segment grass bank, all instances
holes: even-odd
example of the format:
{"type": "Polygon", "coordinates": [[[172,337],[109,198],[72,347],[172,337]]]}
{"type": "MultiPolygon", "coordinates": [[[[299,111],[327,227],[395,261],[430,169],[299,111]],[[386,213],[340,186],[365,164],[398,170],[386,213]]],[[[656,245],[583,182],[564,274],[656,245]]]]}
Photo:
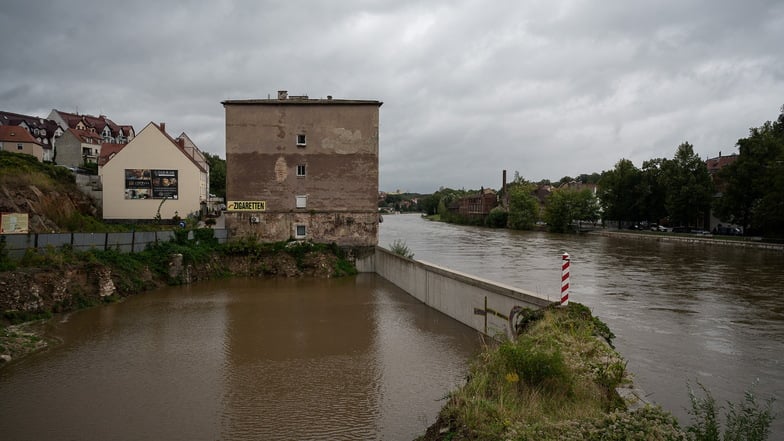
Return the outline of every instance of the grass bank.
{"type": "Polygon", "coordinates": [[[611,346],[612,334],[606,325],[593,316],[586,307],[572,302],[568,308],[552,308],[529,312],[518,328],[518,338],[488,345],[471,365],[466,384],[450,394],[437,420],[419,440],[424,441],[447,440],[516,440],[521,441],[576,440],[765,440],[771,420],[770,402],[763,406],[753,401],[738,405],[734,424],[730,415],[725,419],[728,429],[732,424],[742,436],[721,438],[717,407],[706,390],[706,398],[693,399],[695,425],[683,429],[673,416],[656,405],[633,405],[622,398],[618,390],[631,386],[632,379],[622,358],[611,346]]]}

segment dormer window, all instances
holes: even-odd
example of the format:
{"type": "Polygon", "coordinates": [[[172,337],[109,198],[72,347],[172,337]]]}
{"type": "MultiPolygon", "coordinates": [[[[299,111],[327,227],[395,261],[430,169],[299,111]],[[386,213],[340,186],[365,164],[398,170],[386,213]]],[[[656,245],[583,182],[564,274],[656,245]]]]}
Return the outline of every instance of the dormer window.
{"type": "Polygon", "coordinates": [[[304,134],[298,134],[297,137],[297,146],[305,146],[306,144],[306,135],[304,134]]]}

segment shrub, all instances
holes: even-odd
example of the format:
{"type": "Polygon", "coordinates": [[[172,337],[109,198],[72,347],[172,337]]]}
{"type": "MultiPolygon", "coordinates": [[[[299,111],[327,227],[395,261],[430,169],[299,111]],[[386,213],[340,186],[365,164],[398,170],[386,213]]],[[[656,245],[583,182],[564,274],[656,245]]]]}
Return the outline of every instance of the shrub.
{"type": "Polygon", "coordinates": [[[720,439],[724,441],[763,441],[767,439],[774,416],[772,410],[773,398],[766,400],[764,404],[758,403],[752,391],[756,384],[752,385],[752,390],[746,391],[742,402],[738,403],[728,402],[728,411],[725,417],[726,426],[722,437],[718,414],[722,407],[717,405],[714,397],[703,385],[698,382],[699,387],[703,390],[704,398],[697,397],[693,389],[688,385],[689,397],[692,409],[688,412],[692,415],[693,423],[686,429],[693,441],[712,441],[720,439]]]}
{"type": "Polygon", "coordinates": [[[398,239],[393,242],[390,246],[390,251],[398,255],[409,259],[413,259],[414,254],[407,246],[405,242],[398,239]]]}
{"type": "Polygon", "coordinates": [[[519,378],[529,386],[535,388],[540,388],[549,392],[561,392],[567,394],[571,392],[572,378],[563,356],[556,346],[538,341],[522,336],[515,342],[507,340],[499,348],[499,352],[508,369],[517,374],[519,378]]]}

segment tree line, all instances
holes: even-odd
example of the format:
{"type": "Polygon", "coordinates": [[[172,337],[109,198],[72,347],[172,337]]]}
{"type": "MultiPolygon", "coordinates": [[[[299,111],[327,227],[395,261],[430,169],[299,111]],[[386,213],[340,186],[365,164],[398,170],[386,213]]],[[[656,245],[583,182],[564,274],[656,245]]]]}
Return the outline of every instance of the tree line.
{"type": "Polygon", "coordinates": [[[672,158],[653,158],[643,162],[640,169],[629,159],[620,159],[612,169],[601,173],[583,174],[574,179],[565,175],[542,202],[534,193],[551,182],[546,180],[535,183],[524,180],[516,171],[514,180],[498,193],[500,204],[483,219],[464,219],[448,208],[459,199],[478,192],[444,188],[420,199],[420,209],[429,215],[438,215],[445,221],[518,229],[531,229],[540,221],[544,221],[551,232],[565,232],[574,230],[579,221],[594,222],[601,219],[621,228],[624,224],[653,223],[676,227],[708,229],[711,213],[724,223],[740,226],[744,233],[772,237],[784,237],[784,105],[777,120],[749,130],[749,135],[737,141],[738,152],[733,161],[712,176],[703,160],[694,151],[694,147],[688,141],[679,145],[672,158]],[[598,184],[595,195],[591,186],[578,184],[598,184]]]}

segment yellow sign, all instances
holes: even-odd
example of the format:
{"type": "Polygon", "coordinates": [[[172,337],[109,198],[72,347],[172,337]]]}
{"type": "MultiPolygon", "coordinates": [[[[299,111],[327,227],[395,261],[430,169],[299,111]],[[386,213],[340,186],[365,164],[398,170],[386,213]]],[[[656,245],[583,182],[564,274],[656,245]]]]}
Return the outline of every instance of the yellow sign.
{"type": "Polygon", "coordinates": [[[3,213],[0,217],[0,234],[28,234],[28,213],[3,213]]]}
{"type": "Polygon", "coordinates": [[[228,201],[227,206],[227,211],[266,211],[266,201],[228,201]]]}

